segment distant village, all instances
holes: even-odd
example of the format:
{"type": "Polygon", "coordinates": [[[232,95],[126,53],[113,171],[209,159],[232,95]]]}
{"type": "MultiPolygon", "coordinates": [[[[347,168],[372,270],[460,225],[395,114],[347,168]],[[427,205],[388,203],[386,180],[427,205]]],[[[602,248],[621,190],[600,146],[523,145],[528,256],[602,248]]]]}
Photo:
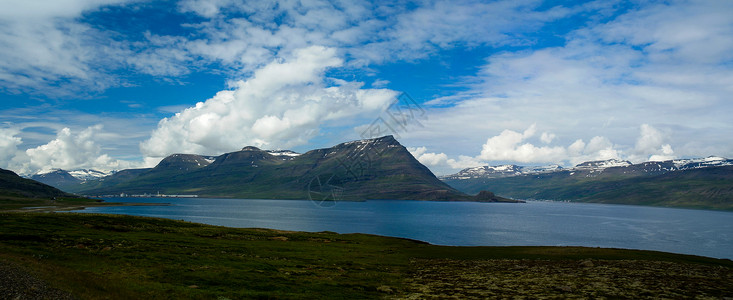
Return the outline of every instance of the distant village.
{"type": "Polygon", "coordinates": [[[159,192],[156,194],[129,194],[123,193],[111,195],[100,195],[96,197],[106,198],[127,197],[153,198],[196,198],[200,195],[177,194],[162,194],[159,192]]]}

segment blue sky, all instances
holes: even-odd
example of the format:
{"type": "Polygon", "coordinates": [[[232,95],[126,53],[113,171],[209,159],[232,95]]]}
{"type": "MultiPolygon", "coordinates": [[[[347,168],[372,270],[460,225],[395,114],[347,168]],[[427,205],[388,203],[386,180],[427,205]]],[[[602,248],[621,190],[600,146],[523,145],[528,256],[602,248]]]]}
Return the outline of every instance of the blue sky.
{"type": "Polygon", "coordinates": [[[399,141],[437,174],[451,173],[466,167],[510,163],[525,165],[573,165],[584,161],[617,158],[635,162],[715,155],[733,157],[733,102],[733,1],[376,1],[253,1],[213,0],[149,1],[123,0],[63,0],[45,1],[5,0],[0,5],[0,166],[26,175],[55,168],[71,169],[90,168],[105,170],[151,166],[170,153],[194,153],[216,155],[252,145],[267,149],[292,149],[300,152],[359,138],[359,132],[382,113],[400,93],[408,93],[425,108],[427,118],[399,133],[399,141]]]}

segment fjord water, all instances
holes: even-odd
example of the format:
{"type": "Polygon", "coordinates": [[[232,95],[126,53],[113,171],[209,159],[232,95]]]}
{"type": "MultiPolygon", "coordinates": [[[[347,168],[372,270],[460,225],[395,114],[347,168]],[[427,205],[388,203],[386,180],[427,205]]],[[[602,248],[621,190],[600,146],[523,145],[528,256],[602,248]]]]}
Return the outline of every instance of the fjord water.
{"type": "Polygon", "coordinates": [[[440,245],[473,246],[523,246],[528,245],[606,247],[651,250],[733,259],[733,213],[729,212],[636,206],[547,202],[529,202],[524,204],[387,200],[359,202],[336,202],[329,206],[322,206],[310,201],[282,200],[184,198],[108,198],[108,202],[149,202],[171,203],[171,206],[129,206],[88,208],[77,212],[122,214],[168,218],[231,227],[255,227],[299,231],[332,231],[340,233],[365,233],[414,239],[440,245]]]}

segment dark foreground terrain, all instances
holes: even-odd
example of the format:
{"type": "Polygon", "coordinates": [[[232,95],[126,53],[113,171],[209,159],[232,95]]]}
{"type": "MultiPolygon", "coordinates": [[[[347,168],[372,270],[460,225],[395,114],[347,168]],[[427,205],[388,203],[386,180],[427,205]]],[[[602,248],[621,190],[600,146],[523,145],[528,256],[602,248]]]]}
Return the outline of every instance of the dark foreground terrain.
{"type": "Polygon", "coordinates": [[[420,299],[451,296],[459,298],[513,297],[542,298],[718,298],[733,297],[733,261],[658,252],[574,247],[454,247],[436,246],[404,239],[358,234],[288,232],[264,229],[241,229],[211,226],[172,220],[124,216],[61,213],[0,213],[0,299],[182,299],[305,298],[401,298],[420,299]]]}

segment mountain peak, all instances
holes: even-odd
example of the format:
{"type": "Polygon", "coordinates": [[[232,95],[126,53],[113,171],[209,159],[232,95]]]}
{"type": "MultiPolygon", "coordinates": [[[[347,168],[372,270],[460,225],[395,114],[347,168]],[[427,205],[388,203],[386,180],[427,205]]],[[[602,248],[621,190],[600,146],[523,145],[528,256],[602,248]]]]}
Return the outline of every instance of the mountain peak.
{"type": "Polygon", "coordinates": [[[259,148],[254,146],[247,146],[243,148],[239,151],[263,151],[259,148]]]}
{"type": "Polygon", "coordinates": [[[173,154],[163,159],[154,169],[155,170],[171,169],[184,170],[188,170],[197,169],[209,165],[213,160],[207,158],[203,156],[192,154],[173,154]]]}
{"type": "Polygon", "coordinates": [[[615,159],[610,159],[606,160],[603,160],[584,162],[575,166],[575,169],[582,170],[590,169],[595,170],[600,170],[613,167],[626,167],[632,165],[630,161],[615,159]]]}
{"type": "Polygon", "coordinates": [[[301,155],[302,154],[289,150],[266,150],[264,151],[274,156],[280,156],[293,157],[301,155]]]}
{"type": "Polygon", "coordinates": [[[494,178],[509,177],[530,174],[539,174],[553,172],[564,169],[558,165],[527,167],[515,165],[510,165],[486,166],[481,166],[469,168],[466,168],[455,174],[442,176],[443,179],[459,179],[482,178],[494,178]]]}
{"type": "Polygon", "coordinates": [[[25,197],[36,198],[70,197],[76,197],[76,196],[69,194],[43,183],[30,179],[20,177],[13,171],[2,169],[0,167],[0,194],[7,195],[20,195],[25,197]]]}
{"type": "MultiPolygon", "coordinates": [[[[95,195],[116,194],[142,194],[160,192],[168,194],[186,194],[194,191],[200,196],[206,196],[269,199],[308,199],[316,201],[386,199],[433,200],[450,201],[506,201],[502,199],[483,196],[478,199],[460,192],[442,182],[426,167],[418,161],[391,135],[339,144],[333,147],[313,150],[300,154],[288,150],[268,151],[253,147],[246,147],[239,151],[223,154],[217,157],[215,161],[204,167],[186,169],[187,164],[172,164],[159,170],[160,165],[153,170],[143,171],[115,181],[105,180],[95,185],[81,188],[76,191],[95,195]]],[[[163,160],[161,164],[183,160],[195,155],[176,155],[163,160]]]]}
{"type": "Polygon", "coordinates": [[[564,168],[558,165],[552,165],[540,167],[527,167],[511,165],[493,166],[482,166],[464,169],[457,173],[440,177],[444,180],[456,180],[496,178],[509,177],[521,175],[532,175],[556,173],[567,171],[570,175],[590,177],[594,177],[603,174],[615,175],[626,174],[646,174],[651,175],[655,174],[659,175],[667,172],[714,167],[733,166],[733,160],[716,156],[710,156],[703,158],[678,159],[663,161],[651,161],[634,164],[627,160],[611,159],[605,160],[589,161],[579,164],[572,168],[564,168]]]}
{"type": "Polygon", "coordinates": [[[402,145],[391,135],[384,136],[375,138],[356,140],[342,143],[334,147],[349,146],[357,145],[364,146],[368,145],[373,146],[381,145],[380,146],[398,145],[402,145]]]}

